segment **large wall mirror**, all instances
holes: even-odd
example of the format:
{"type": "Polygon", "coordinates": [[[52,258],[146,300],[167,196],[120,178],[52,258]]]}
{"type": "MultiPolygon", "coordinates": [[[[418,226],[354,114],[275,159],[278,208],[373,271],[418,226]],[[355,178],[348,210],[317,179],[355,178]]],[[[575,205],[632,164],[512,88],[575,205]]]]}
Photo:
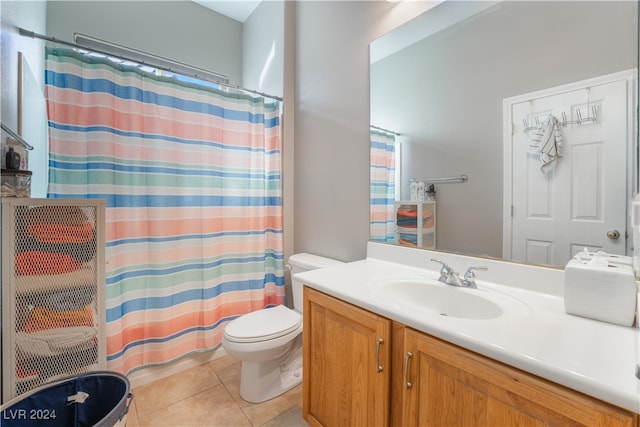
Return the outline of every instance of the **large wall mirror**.
{"type": "MultiPolygon", "coordinates": [[[[634,1],[497,1],[443,1],[422,15],[370,44],[371,126],[395,133],[396,200],[411,200],[411,180],[434,182],[436,206],[435,249],[561,267],[578,251],[585,248],[630,255],[632,234],[628,224],[628,201],[637,191],[637,135],[638,3],[634,1]],[[439,178],[459,177],[463,175],[469,179],[442,183],[439,178]],[[540,139],[553,144],[551,149],[540,146],[540,139]]],[[[395,225],[397,204],[389,209],[395,225]]],[[[397,236],[386,239],[390,244],[398,244],[397,236]]]]}

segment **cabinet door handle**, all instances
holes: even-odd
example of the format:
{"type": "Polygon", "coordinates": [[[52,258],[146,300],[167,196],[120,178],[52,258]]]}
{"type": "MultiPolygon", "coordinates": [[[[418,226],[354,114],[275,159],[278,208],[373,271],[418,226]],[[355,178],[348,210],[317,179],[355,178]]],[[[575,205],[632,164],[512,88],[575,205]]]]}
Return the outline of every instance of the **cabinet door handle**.
{"type": "Polygon", "coordinates": [[[380,348],[383,343],[384,343],[384,339],[382,338],[378,338],[376,342],[376,359],[377,371],[378,373],[383,372],[383,367],[380,363],[380,348]]]}
{"type": "Polygon", "coordinates": [[[413,384],[408,379],[410,361],[413,355],[413,353],[411,352],[407,352],[404,359],[403,369],[403,373],[405,385],[406,389],[411,389],[413,384]]]}

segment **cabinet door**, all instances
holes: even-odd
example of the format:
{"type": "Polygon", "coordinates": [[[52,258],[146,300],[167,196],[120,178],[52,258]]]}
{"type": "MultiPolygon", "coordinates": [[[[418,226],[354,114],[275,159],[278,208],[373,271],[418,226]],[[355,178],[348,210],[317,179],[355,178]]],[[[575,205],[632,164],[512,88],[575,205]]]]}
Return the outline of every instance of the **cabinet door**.
{"type": "Polygon", "coordinates": [[[304,287],[303,364],[303,417],[313,426],[388,426],[389,412],[390,356],[390,321],[384,318],[309,288],[304,287]]]}
{"type": "Polygon", "coordinates": [[[636,426],[636,415],[576,392],[413,330],[405,328],[405,345],[406,375],[403,379],[403,426],[409,426],[530,426],[636,426]]]}

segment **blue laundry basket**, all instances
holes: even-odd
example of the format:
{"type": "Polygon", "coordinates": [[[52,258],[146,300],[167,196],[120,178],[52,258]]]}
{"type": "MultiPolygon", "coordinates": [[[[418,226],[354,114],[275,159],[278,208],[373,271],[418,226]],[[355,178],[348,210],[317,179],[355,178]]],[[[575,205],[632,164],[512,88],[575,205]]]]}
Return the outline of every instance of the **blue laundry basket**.
{"type": "Polygon", "coordinates": [[[119,423],[123,426],[126,422],[126,415],[133,397],[130,391],[130,383],[126,377],[116,372],[106,371],[96,371],[66,378],[46,384],[11,400],[0,407],[0,424],[4,427],[37,427],[41,426],[54,427],[87,427],[91,426],[104,427],[112,427],[119,423]]]}

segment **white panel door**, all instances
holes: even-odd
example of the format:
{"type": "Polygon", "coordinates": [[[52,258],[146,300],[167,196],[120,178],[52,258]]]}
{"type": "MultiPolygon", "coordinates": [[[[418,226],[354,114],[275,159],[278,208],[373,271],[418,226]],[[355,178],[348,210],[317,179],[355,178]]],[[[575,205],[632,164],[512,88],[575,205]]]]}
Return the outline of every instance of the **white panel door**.
{"type": "Polygon", "coordinates": [[[563,266],[577,252],[587,247],[591,250],[601,250],[616,254],[625,254],[626,246],[627,153],[628,129],[628,80],[619,80],[609,83],[538,98],[512,105],[513,130],[512,135],[512,200],[511,259],[525,262],[563,266]],[[529,153],[528,146],[532,131],[525,132],[523,118],[532,126],[538,121],[543,123],[552,113],[562,124],[564,111],[568,124],[560,126],[563,142],[563,153],[552,172],[542,173],[539,156],[529,153]],[[593,116],[593,106],[597,112],[597,121],[589,121],[582,124],[572,123],[579,119],[578,113],[584,118],[593,116]],[[619,234],[619,238],[609,238],[608,233],[619,234]]]}

